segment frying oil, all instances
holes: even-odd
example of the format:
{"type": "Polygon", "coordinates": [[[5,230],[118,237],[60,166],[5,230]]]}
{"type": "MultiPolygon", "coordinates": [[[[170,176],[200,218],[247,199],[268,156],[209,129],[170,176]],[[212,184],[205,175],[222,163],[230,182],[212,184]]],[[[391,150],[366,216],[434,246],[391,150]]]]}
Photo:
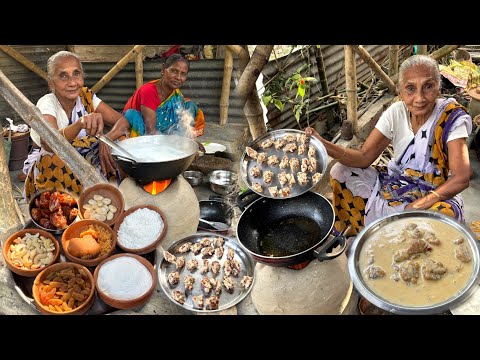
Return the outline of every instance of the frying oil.
{"type": "Polygon", "coordinates": [[[259,249],[261,254],[266,256],[277,257],[288,256],[296,254],[306,250],[312,247],[322,239],[321,229],[315,221],[309,218],[301,216],[293,216],[283,220],[278,223],[272,224],[259,235],[259,249]]]}

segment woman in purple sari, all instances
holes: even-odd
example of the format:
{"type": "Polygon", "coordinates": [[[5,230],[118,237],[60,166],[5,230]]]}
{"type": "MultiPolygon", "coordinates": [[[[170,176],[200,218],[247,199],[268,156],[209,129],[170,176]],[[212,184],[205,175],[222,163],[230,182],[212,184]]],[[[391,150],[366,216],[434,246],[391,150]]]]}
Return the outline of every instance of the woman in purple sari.
{"type": "Polygon", "coordinates": [[[336,217],[335,229],[340,232],[352,225],[349,235],[357,234],[364,226],[381,217],[407,210],[422,210],[438,211],[463,222],[464,218],[463,202],[460,193],[468,187],[471,172],[466,139],[472,130],[472,121],[466,110],[453,99],[440,98],[441,77],[437,62],[428,56],[414,55],[403,62],[399,71],[398,92],[401,100],[392,104],[382,115],[361,149],[348,149],[327,141],[311,128],[307,128],[306,132],[320,139],[331,157],[338,160],[330,172],[330,181],[333,191],[333,202],[336,217]],[[386,167],[371,167],[372,164],[391,142],[395,154],[386,167]]]}

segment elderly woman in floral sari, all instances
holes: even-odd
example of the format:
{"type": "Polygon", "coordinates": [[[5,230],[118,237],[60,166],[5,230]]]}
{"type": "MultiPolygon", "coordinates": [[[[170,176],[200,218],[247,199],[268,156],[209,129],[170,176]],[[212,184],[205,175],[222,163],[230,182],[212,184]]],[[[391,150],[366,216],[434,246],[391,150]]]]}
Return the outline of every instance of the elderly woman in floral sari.
{"type": "MultiPolygon", "coordinates": [[[[64,137],[89,163],[93,165],[106,180],[114,182],[119,180],[119,176],[108,146],[98,141],[95,136],[103,133],[104,123],[112,127],[118,122],[127,120],[119,112],[113,109],[89,89],[84,86],[85,74],[80,59],[76,54],[66,51],[59,51],[50,57],[47,62],[48,83],[51,93],[45,95],[39,99],[36,105],[42,114],[44,119],[64,137]]],[[[82,185],[72,172],[69,166],[56,154],[50,148],[33,129],[31,135],[32,141],[41,148],[31,153],[24,165],[24,171],[27,175],[24,191],[24,197],[28,200],[39,191],[58,189],[78,196],[83,190],[82,185]]],[[[105,136],[111,136],[109,131],[105,136]]]]}
{"type": "Polygon", "coordinates": [[[306,133],[319,138],[325,146],[329,155],[338,161],[333,167],[330,173],[330,181],[333,191],[333,202],[336,217],[335,228],[340,233],[352,224],[349,235],[355,235],[366,225],[381,217],[407,210],[422,210],[438,211],[464,222],[464,205],[460,193],[468,187],[471,172],[466,139],[472,130],[472,121],[466,110],[453,99],[439,98],[441,79],[437,62],[428,56],[416,55],[405,60],[400,67],[398,89],[401,100],[391,105],[382,115],[361,149],[348,149],[332,143],[322,138],[311,128],[307,128],[306,133]],[[391,142],[395,154],[386,167],[372,167],[371,165],[391,142]]]}
{"type": "Polygon", "coordinates": [[[128,122],[121,121],[112,129],[110,138],[114,140],[126,134],[132,137],[157,134],[176,134],[192,138],[203,135],[205,121],[203,113],[195,103],[184,97],[179,88],[186,82],[189,66],[188,61],[179,54],[174,54],[168,57],[163,67],[161,79],[151,81],[143,85],[130,97],[125,106],[123,112],[128,122]]]}

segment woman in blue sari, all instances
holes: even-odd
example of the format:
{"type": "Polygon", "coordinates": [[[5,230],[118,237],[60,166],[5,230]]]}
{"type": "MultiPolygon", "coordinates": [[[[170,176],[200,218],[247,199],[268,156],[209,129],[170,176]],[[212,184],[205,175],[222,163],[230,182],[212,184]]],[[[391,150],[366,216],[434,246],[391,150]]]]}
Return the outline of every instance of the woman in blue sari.
{"type": "Polygon", "coordinates": [[[319,138],[325,146],[329,155],[338,161],[332,168],[330,175],[336,219],[334,228],[340,232],[352,225],[349,235],[357,234],[364,226],[381,217],[407,210],[422,210],[438,211],[453,217],[460,221],[464,221],[464,213],[463,202],[460,193],[468,187],[471,172],[466,139],[472,130],[472,121],[466,110],[453,99],[440,98],[441,77],[437,62],[429,56],[415,55],[403,62],[399,71],[398,91],[401,100],[391,105],[382,115],[361,149],[348,149],[329,142],[323,138],[311,128],[307,128],[306,133],[319,138]],[[377,159],[391,142],[395,153],[387,167],[371,167],[372,163],[377,159]]]}
{"type": "Polygon", "coordinates": [[[138,88],[127,102],[124,108],[123,113],[128,122],[123,121],[117,124],[111,132],[111,139],[115,140],[123,135],[127,135],[131,137],[159,134],[175,134],[193,138],[203,135],[205,122],[203,112],[195,103],[184,97],[179,88],[186,82],[189,66],[188,61],[179,54],[173,54],[164,62],[161,79],[151,81],[138,88]]]}

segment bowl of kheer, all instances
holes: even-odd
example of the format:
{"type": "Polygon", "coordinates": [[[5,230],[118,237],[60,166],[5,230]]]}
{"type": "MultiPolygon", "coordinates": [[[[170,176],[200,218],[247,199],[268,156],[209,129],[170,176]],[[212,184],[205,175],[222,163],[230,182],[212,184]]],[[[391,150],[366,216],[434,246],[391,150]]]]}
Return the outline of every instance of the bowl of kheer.
{"type": "Polygon", "coordinates": [[[480,282],[479,274],[480,266],[480,252],[476,237],[470,229],[453,218],[437,212],[425,211],[406,211],[398,214],[385,216],[367,225],[356,237],[348,253],[348,269],[356,290],[370,302],[384,310],[397,314],[436,314],[448,312],[450,308],[460,304],[473,294],[480,282]]]}

